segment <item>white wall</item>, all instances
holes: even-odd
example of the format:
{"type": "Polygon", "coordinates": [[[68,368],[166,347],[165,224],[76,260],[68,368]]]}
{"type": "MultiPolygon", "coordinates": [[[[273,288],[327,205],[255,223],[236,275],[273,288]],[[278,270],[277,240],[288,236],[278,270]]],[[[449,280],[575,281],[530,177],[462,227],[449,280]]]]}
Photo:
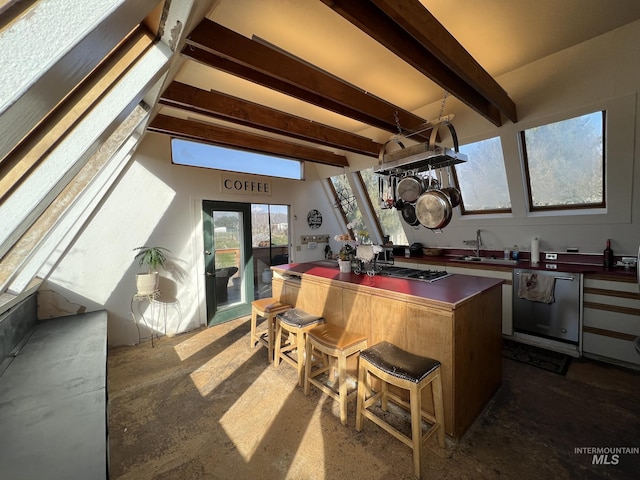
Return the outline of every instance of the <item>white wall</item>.
{"type": "Polygon", "coordinates": [[[131,302],[135,289],[135,273],[143,271],[133,260],[135,247],[146,245],[162,246],[171,250],[169,272],[161,272],[161,304],[153,312],[155,319],[160,319],[163,332],[165,319],[168,333],[187,331],[205,323],[204,274],[202,220],[202,200],[224,200],[238,202],[291,205],[291,261],[302,262],[324,258],[324,243],[314,250],[300,246],[300,236],[311,234],[333,235],[344,228],[338,226],[335,212],[326,199],[314,167],[307,167],[306,177],[316,180],[300,181],[269,178],[273,193],[269,196],[227,195],[223,198],[220,192],[220,173],[213,170],[171,165],[169,137],[156,134],[148,134],[129,167],[97,213],[41,288],[39,299],[39,317],[46,318],[106,307],[109,314],[109,343],[113,345],[136,343],[138,333],[132,321],[132,305],[138,319],[141,310],[147,317],[151,314],[146,303],[131,302]],[[318,209],[323,214],[323,225],[317,230],[309,229],[306,214],[312,209],[318,209]]]}
{"type": "MultiPolygon", "coordinates": [[[[637,94],[640,83],[640,43],[640,22],[636,22],[526,66],[497,79],[516,104],[519,121],[515,124],[508,122],[498,129],[450,96],[444,114],[456,114],[453,123],[461,145],[500,135],[503,145],[513,213],[505,216],[486,215],[461,217],[457,208],[451,222],[440,235],[422,227],[405,229],[409,242],[417,241],[429,246],[463,248],[463,239],[475,239],[475,229],[481,229],[485,248],[498,250],[515,244],[528,251],[532,237],[541,237],[541,250],[565,251],[567,247],[577,247],[582,252],[602,253],[607,238],[612,238],[612,247],[617,254],[637,254],[640,237],[640,176],[638,142],[640,127],[637,116],[637,94]],[[531,214],[526,211],[526,195],[517,139],[517,131],[598,110],[607,109],[608,128],[606,142],[607,170],[607,208],[606,213],[561,215],[551,213],[531,214]]],[[[438,118],[439,102],[417,111],[423,118],[438,118]]],[[[448,134],[444,127],[439,134],[448,134]]]]}
{"type": "MultiPolygon", "coordinates": [[[[542,60],[497,79],[517,105],[520,122],[496,128],[452,99],[448,101],[445,113],[456,113],[454,122],[461,144],[501,134],[505,152],[514,214],[506,218],[484,217],[460,218],[457,214],[441,235],[422,228],[407,230],[409,242],[418,241],[429,246],[463,247],[463,239],[475,238],[475,230],[480,227],[486,248],[497,249],[516,244],[527,250],[532,236],[542,237],[541,250],[561,250],[576,246],[582,252],[601,252],[606,238],[611,238],[615,253],[633,254],[640,243],[640,216],[638,212],[640,184],[637,147],[640,126],[637,120],[637,88],[640,84],[639,51],[640,21],[542,60]],[[607,150],[609,179],[607,197],[608,210],[605,215],[535,216],[527,214],[516,135],[520,129],[589,111],[594,108],[610,108],[607,150]]],[[[345,229],[324,193],[321,178],[342,173],[342,169],[309,165],[306,182],[272,179],[273,193],[268,199],[237,195],[221,198],[218,172],[171,165],[169,138],[149,133],[129,168],[108,198],[40,291],[40,315],[45,317],[105,307],[109,313],[109,344],[133,344],[138,337],[131,319],[130,306],[137,266],[133,264],[133,248],[145,244],[161,245],[172,250],[174,269],[165,276],[165,286],[174,287],[175,295],[167,301],[168,332],[188,330],[205,322],[204,316],[201,205],[202,199],[291,205],[291,260],[299,262],[323,258],[324,244],[313,250],[300,247],[300,235],[327,234],[331,237],[345,229]],[[320,229],[311,231],[306,222],[307,212],[318,208],[325,221],[320,229]]],[[[348,155],[352,164],[362,168],[374,165],[376,161],[348,155]]],[[[426,106],[420,113],[426,118],[436,117],[438,105],[426,106]]],[[[335,252],[338,244],[331,242],[335,252]]]]}

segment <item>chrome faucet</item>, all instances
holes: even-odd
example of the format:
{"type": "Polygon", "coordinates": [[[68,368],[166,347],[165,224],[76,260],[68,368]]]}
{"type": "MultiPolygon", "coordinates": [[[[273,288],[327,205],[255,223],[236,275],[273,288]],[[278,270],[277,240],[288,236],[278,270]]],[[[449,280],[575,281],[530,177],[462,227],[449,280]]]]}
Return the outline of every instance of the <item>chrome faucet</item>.
{"type": "Polygon", "coordinates": [[[480,257],[480,249],[482,245],[481,232],[481,231],[479,228],[476,232],[476,251],[474,252],[476,257],[480,257]]]}

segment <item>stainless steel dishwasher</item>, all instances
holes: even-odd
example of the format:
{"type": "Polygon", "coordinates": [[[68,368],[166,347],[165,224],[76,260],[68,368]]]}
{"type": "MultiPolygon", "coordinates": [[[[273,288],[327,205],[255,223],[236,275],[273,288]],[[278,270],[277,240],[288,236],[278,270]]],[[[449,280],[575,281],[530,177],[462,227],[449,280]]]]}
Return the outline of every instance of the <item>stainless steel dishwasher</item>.
{"type": "Polygon", "coordinates": [[[578,346],[580,342],[581,319],[582,309],[582,274],[570,273],[555,271],[520,269],[514,269],[513,278],[513,321],[514,331],[578,346]],[[554,300],[550,303],[530,300],[519,296],[521,282],[525,275],[551,276],[553,280],[553,294],[554,300]]]}

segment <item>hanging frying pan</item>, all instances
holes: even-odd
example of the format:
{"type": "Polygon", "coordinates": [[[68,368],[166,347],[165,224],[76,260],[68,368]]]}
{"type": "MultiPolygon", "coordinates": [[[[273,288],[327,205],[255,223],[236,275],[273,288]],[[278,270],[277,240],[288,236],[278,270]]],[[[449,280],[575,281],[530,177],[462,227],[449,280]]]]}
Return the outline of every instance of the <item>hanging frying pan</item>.
{"type": "Polygon", "coordinates": [[[447,196],[442,192],[438,190],[429,190],[421,195],[416,204],[415,210],[417,218],[420,224],[430,229],[440,229],[445,227],[450,222],[452,215],[452,209],[451,204],[447,196]]]}
{"type": "Polygon", "coordinates": [[[461,200],[461,196],[460,192],[457,188],[453,187],[447,187],[440,190],[449,198],[451,205],[452,209],[460,205],[461,200]]]}
{"type": "Polygon", "coordinates": [[[420,224],[420,223],[417,217],[415,208],[413,204],[409,203],[404,203],[401,212],[403,218],[405,222],[412,226],[416,226],[420,224]]]}
{"type": "Polygon", "coordinates": [[[461,193],[454,185],[451,178],[451,168],[453,167],[448,167],[446,171],[448,176],[448,188],[443,188],[442,191],[449,197],[451,204],[452,208],[459,206],[461,202],[461,193]]]}
{"type": "Polygon", "coordinates": [[[419,177],[410,175],[402,178],[399,182],[397,186],[397,194],[403,201],[408,202],[415,202],[424,191],[425,189],[423,180],[419,177]]]}

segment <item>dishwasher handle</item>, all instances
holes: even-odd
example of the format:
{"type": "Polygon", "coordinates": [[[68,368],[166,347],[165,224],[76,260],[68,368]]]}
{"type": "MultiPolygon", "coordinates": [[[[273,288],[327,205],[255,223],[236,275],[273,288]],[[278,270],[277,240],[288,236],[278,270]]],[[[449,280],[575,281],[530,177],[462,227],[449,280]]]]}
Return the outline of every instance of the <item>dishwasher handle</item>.
{"type": "MultiPolygon", "coordinates": [[[[557,280],[563,280],[574,281],[575,279],[575,277],[565,276],[555,276],[557,277],[553,277],[557,280]]],[[[521,273],[522,272],[517,272],[516,275],[520,275],[521,273]]]]}

